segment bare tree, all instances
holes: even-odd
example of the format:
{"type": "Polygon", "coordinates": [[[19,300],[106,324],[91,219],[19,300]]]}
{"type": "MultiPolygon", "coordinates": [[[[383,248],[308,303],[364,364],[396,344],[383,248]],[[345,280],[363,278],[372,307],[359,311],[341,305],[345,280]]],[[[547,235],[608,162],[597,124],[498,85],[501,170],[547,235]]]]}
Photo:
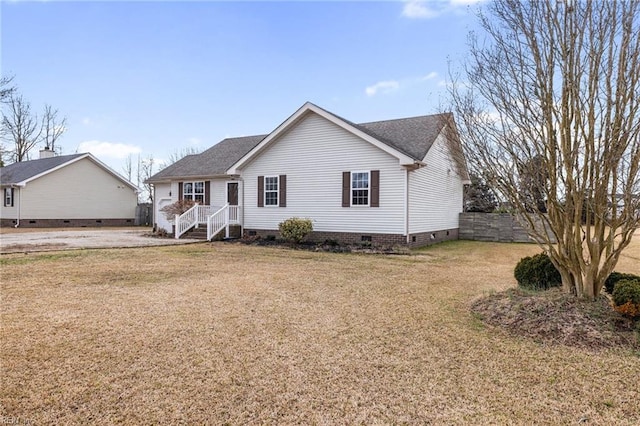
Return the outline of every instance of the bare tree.
{"type": "Polygon", "coordinates": [[[130,182],[132,182],[133,172],[133,163],[132,154],[129,154],[125,160],[125,162],[123,168],[123,172],[126,179],[130,182]]]}
{"type": "Polygon", "coordinates": [[[0,77],[0,103],[3,103],[9,100],[11,96],[15,91],[15,87],[10,85],[14,77],[0,77]]]}
{"type": "Polygon", "coordinates": [[[542,0],[527,2],[519,0],[495,0],[480,17],[485,37],[470,36],[470,56],[462,78],[454,75],[451,92],[453,106],[472,170],[481,170],[491,186],[519,212],[518,217],[527,227],[530,234],[546,251],[561,274],[564,289],[582,298],[593,299],[599,295],[605,280],[613,270],[622,252],[628,245],[640,220],[640,3],[636,0],[601,1],[595,0],[542,0]],[[538,182],[546,200],[547,214],[528,207],[519,192],[522,170],[535,163],[544,177],[538,182]]]}
{"type": "Polygon", "coordinates": [[[175,163],[183,158],[187,156],[199,154],[203,151],[194,147],[186,147],[171,153],[165,162],[163,162],[163,167],[167,167],[170,165],[175,163]]]}
{"type": "Polygon", "coordinates": [[[12,156],[12,160],[16,162],[20,162],[28,159],[29,152],[40,140],[42,130],[37,115],[32,114],[29,102],[25,101],[21,95],[11,94],[8,101],[7,113],[3,112],[2,121],[2,139],[13,145],[12,156]]]}
{"type": "Polygon", "coordinates": [[[139,157],[138,170],[138,185],[142,185],[142,201],[153,203],[153,194],[152,185],[146,181],[153,176],[155,169],[155,161],[152,155],[147,156],[149,157],[141,160],[139,157]]]}
{"type": "Polygon", "coordinates": [[[41,137],[46,149],[49,149],[55,152],[56,148],[56,142],[66,130],[66,117],[59,118],[59,113],[57,109],[54,110],[50,105],[46,105],[42,119],[42,126],[41,137]]]}

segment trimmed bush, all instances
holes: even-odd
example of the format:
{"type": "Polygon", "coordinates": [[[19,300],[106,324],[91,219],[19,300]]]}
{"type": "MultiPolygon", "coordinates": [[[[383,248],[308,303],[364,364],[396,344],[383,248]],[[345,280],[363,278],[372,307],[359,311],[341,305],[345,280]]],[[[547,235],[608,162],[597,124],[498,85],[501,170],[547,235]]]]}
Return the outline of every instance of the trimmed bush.
{"type": "Polygon", "coordinates": [[[279,230],[281,235],[285,240],[296,243],[300,243],[303,239],[313,231],[313,225],[311,219],[293,217],[285,220],[279,224],[279,230]]]}
{"type": "Polygon", "coordinates": [[[617,311],[624,315],[632,317],[640,317],[640,278],[636,279],[625,279],[618,281],[615,285],[612,295],[613,300],[616,311],[617,311]]]}
{"type": "Polygon", "coordinates": [[[560,274],[547,255],[543,253],[534,256],[522,258],[515,267],[514,274],[519,286],[526,289],[535,290],[545,290],[550,288],[560,286],[562,281],[560,274]]]}
{"type": "Polygon", "coordinates": [[[640,280],[640,276],[633,274],[615,272],[614,270],[605,281],[604,285],[607,293],[613,294],[614,288],[616,283],[621,280],[629,280],[627,279],[636,280],[640,280]]]}

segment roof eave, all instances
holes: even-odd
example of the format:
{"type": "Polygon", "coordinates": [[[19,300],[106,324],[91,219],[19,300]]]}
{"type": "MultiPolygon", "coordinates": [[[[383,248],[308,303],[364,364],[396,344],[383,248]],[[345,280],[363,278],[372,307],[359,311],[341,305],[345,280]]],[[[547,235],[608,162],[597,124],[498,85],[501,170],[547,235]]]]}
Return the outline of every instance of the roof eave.
{"type": "Polygon", "coordinates": [[[266,149],[275,139],[288,130],[300,120],[306,113],[311,112],[315,113],[353,134],[386,152],[397,159],[402,166],[414,164],[417,160],[403,153],[383,142],[371,136],[336,116],[310,102],[307,102],[262,140],[260,143],[246,154],[239,160],[227,169],[227,174],[234,175],[239,174],[239,170],[247,164],[256,156],[266,149]]]}

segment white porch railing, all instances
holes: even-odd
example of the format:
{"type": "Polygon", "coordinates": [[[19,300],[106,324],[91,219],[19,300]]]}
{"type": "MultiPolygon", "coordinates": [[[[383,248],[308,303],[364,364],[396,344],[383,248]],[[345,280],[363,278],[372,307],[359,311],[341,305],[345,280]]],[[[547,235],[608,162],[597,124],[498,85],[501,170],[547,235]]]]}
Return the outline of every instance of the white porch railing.
{"type": "Polygon", "coordinates": [[[225,229],[225,238],[229,238],[229,225],[240,225],[241,223],[240,216],[241,218],[241,213],[240,206],[226,204],[226,205],[219,209],[215,213],[208,217],[207,224],[207,240],[211,240],[218,233],[225,229]]]}
{"type": "Polygon", "coordinates": [[[226,228],[225,238],[229,238],[229,225],[241,225],[241,210],[240,206],[234,206],[227,204],[221,207],[205,205],[196,205],[191,208],[181,215],[175,215],[175,239],[179,238],[192,227],[197,228],[202,224],[207,224],[207,240],[210,240],[223,229],[226,228]]]}
{"type": "Polygon", "coordinates": [[[207,240],[209,241],[217,234],[225,228],[225,238],[229,238],[229,204],[227,204],[208,217],[207,222],[207,240]]]}
{"type": "Polygon", "coordinates": [[[192,227],[197,226],[198,222],[198,212],[199,206],[197,203],[184,213],[180,215],[176,214],[175,219],[175,238],[177,239],[192,227]]]}

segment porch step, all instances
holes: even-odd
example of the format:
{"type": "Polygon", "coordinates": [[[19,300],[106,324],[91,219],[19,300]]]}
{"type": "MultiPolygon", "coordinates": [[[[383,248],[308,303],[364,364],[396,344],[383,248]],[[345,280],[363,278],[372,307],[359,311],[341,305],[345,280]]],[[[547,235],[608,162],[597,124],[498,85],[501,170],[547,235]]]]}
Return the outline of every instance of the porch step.
{"type": "Polygon", "coordinates": [[[194,228],[188,231],[184,234],[183,234],[182,238],[205,240],[207,239],[207,231],[206,227],[201,227],[197,228],[194,228]]]}

